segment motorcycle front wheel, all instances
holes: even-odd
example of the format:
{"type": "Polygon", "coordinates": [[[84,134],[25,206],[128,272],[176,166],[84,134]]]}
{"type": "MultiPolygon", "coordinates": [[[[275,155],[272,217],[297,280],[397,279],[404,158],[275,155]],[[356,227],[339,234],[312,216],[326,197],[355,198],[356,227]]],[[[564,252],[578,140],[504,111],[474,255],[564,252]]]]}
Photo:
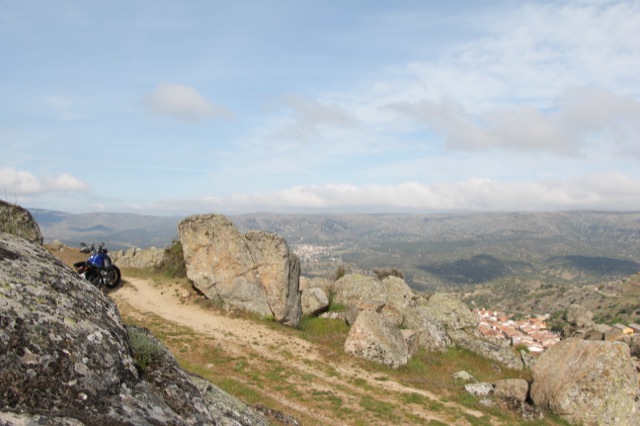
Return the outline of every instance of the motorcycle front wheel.
{"type": "Polygon", "coordinates": [[[84,273],[84,278],[90,282],[97,287],[100,288],[101,284],[101,274],[94,270],[89,270],[84,273]]]}
{"type": "Polygon", "coordinates": [[[121,281],[121,273],[118,267],[112,264],[112,265],[108,266],[105,271],[103,271],[104,284],[107,290],[112,290],[118,287],[121,281]]]}

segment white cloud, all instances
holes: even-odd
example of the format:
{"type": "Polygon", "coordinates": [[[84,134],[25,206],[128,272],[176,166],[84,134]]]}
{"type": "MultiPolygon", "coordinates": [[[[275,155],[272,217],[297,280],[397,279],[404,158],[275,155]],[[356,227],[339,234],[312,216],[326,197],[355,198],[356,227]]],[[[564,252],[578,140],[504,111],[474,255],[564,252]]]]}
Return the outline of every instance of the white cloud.
{"type": "Polygon", "coordinates": [[[177,84],[161,84],[152,92],[144,97],[143,104],[151,114],[172,117],[184,121],[197,122],[213,118],[231,118],[233,115],[230,111],[222,107],[215,105],[208,100],[193,87],[177,84]]]}
{"type": "Polygon", "coordinates": [[[640,102],[631,96],[620,96],[600,88],[589,87],[569,89],[560,95],[549,112],[545,112],[528,105],[519,105],[509,108],[496,108],[487,112],[473,115],[460,106],[450,101],[410,103],[399,103],[388,107],[426,123],[429,128],[445,133],[448,147],[465,150],[478,150],[495,148],[530,151],[540,150],[566,154],[579,154],[590,148],[605,149],[625,157],[634,156],[640,160],[640,149],[637,142],[640,138],[640,102]]]}
{"type": "Polygon", "coordinates": [[[312,185],[300,185],[277,191],[247,194],[236,194],[225,197],[212,196],[196,200],[168,200],[148,206],[138,205],[137,209],[172,214],[181,214],[195,211],[218,212],[229,214],[263,211],[284,212],[361,212],[365,213],[398,212],[473,211],[542,211],[590,209],[599,210],[640,211],[640,178],[627,176],[617,172],[591,174],[564,180],[557,179],[509,182],[480,178],[471,178],[456,182],[428,184],[419,182],[407,182],[399,184],[367,185],[360,186],[344,184],[312,185]]]}
{"type": "Polygon", "coordinates": [[[52,192],[83,191],[88,189],[88,185],[75,177],[67,173],[63,173],[59,175],[40,178],[26,171],[20,171],[10,167],[0,168],[0,188],[3,188],[6,193],[10,195],[30,195],[52,192]]]}
{"type": "Polygon", "coordinates": [[[44,107],[58,120],[67,121],[82,119],[82,115],[75,112],[73,108],[73,102],[71,98],[63,94],[56,94],[44,98],[41,102],[44,107]]]}
{"type": "Polygon", "coordinates": [[[286,96],[283,101],[293,114],[283,125],[282,129],[275,132],[270,138],[281,140],[291,140],[306,143],[319,136],[325,136],[325,132],[330,128],[337,128],[353,126],[356,122],[355,117],[350,114],[340,106],[327,104],[299,96],[286,96]]]}

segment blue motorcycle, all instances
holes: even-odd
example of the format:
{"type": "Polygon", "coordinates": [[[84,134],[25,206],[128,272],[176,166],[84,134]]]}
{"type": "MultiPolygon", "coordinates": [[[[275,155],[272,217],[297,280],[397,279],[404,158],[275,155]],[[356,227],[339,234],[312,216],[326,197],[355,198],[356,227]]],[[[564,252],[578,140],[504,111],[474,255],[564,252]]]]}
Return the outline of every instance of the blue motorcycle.
{"type": "Polygon", "coordinates": [[[85,261],[74,263],[77,273],[89,281],[101,290],[112,290],[118,287],[121,281],[121,273],[119,269],[112,261],[103,242],[96,248],[92,242],[89,247],[82,241],[80,252],[90,254],[89,258],[85,261]]]}

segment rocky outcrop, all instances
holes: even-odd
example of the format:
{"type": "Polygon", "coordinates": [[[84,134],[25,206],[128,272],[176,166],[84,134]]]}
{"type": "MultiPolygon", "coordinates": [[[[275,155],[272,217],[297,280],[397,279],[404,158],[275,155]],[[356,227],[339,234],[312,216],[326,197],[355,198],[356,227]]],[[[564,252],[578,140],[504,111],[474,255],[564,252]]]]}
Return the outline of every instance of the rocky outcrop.
{"type": "Polygon", "coordinates": [[[344,350],[348,353],[394,368],[401,366],[406,364],[409,358],[409,353],[405,339],[399,329],[389,322],[380,314],[369,310],[365,310],[360,313],[351,328],[344,345],[344,350]]]}
{"type": "Polygon", "coordinates": [[[140,269],[153,268],[159,268],[165,262],[166,256],[166,250],[153,247],[147,249],[133,248],[121,251],[111,252],[110,253],[112,259],[119,267],[140,269]]]}
{"type": "Polygon", "coordinates": [[[4,232],[21,237],[36,244],[43,244],[43,237],[39,226],[29,211],[17,205],[11,204],[0,200],[0,232],[4,232]]]}
{"type": "Polygon", "coordinates": [[[287,325],[295,326],[299,322],[301,314],[299,285],[300,265],[298,258],[290,251],[284,239],[276,235],[260,231],[250,231],[242,235],[225,216],[212,214],[191,216],[181,222],[178,227],[185,260],[188,277],[198,289],[210,299],[222,301],[224,306],[253,312],[265,317],[270,317],[287,325]]]}
{"type": "Polygon", "coordinates": [[[445,351],[453,345],[469,350],[482,356],[499,362],[512,369],[521,370],[525,367],[522,358],[509,347],[496,344],[484,339],[477,331],[478,319],[462,301],[443,293],[436,293],[427,299],[416,296],[403,279],[395,276],[386,277],[381,281],[374,277],[357,274],[347,274],[333,284],[334,301],[348,307],[345,316],[348,324],[352,324],[365,310],[379,313],[395,326],[413,331],[413,343],[429,351],[445,351]]]}
{"type": "Polygon", "coordinates": [[[632,364],[628,346],[620,342],[588,341],[571,338],[558,343],[542,354],[532,371],[533,381],[531,389],[531,398],[537,406],[548,409],[560,415],[573,424],[593,425],[637,425],[640,414],[640,390],[637,376],[632,364]]]}
{"type": "Polygon", "coordinates": [[[115,304],[104,294],[53,257],[43,247],[5,233],[0,233],[0,424],[113,425],[182,425],[211,424],[240,425],[266,424],[260,416],[246,408],[254,421],[244,421],[242,417],[232,415],[242,403],[228,404],[228,395],[218,398],[201,391],[190,376],[180,369],[170,352],[150,334],[145,337],[158,350],[153,364],[144,366],[135,358],[137,351],[129,332],[123,325],[115,304]]]}

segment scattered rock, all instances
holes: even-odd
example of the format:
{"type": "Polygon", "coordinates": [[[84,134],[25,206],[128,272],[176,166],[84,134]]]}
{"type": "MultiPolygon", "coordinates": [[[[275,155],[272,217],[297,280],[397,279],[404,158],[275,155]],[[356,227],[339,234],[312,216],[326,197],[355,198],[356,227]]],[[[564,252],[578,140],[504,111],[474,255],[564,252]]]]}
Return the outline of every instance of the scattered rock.
{"type": "Polygon", "coordinates": [[[331,294],[333,290],[333,281],[326,278],[318,277],[307,277],[301,276],[300,278],[299,289],[302,291],[312,288],[319,288],[327,295],[331,294]]]}
{"type": "Polygon", "coordinates": [[[553,411],[572,423],[587,425],[636,425],[640,410],[640,389],[637,376],[633,367],[628,346],[620,342],[590,341],[575,339],[567,339],[555,345],[541,355],[536,365],[532,370],[533,382],[531,389],[531,398],[537,406],[553,411]]]}
{"type": "Polygon", "coordinates": [[[346,312],[346,320],[348,325],[354,324],[357,318],[362,311],[370,311],[378,313],[381,313],[383,308],[385,305],[379,302],[375,301],[359,301],[354,304],[349,306],[346,312]]]}
{"type": "Polygon", "coordinates": [[[452,344],[452,342],[441,323],[440,323],[432,316],[427,308],[419,305],[419,306],[408,308],[403,311],[404,319],[403,326],[416,331],[418,335],[420,347],[424,348],[429,351],[446,351],[452,344]]]}
{"type": "Polygon", "coordinates": [[[357,306],[366,303],[371,303],[383,305],[387,303],[387,297],[386,290],[383,284],[375,277],[358,274],[346,274],[333,284],[333,289],[334,293],[333,302],[347,306],[357,306]]]}
{"type": "Polygon", "coordinates": [[[458,381],[458,380],[466,382],[475,382],[476,380],[472,375],[467,372],[463,370],[464,371],[459,371],[453,374],[452,376],[454,380],[458,381]]]}
{"type": "Polygon", "coordinates": [[[414,292],[405,281],[404,279],[394,276],[388,276],[381,281],[386,293],[386,305],[394,308],[400,312],[407,308],[416,306],[416,296],[414,292]]]}
{"type": "Polygon", "coordinates": [[[443,293],[435,293],[430,297],[425,306],[433,318],[443,325],[446,330],[476,329],[478,325],[479,320],[465,304],[460,300],[452,297],[443,293]]]}
{"type": "Polygon", "coordinates": [[[347,322],[347,313],[344,311],[334,311],[330,312],[326,312],[322,313],[319,317],[325,319],[340,320],[346,322],[347,322]]]}
{"type": "Polygon", "coordinates": [[[166,253],[165,249],[160,249],[154,247],[146,249],[133,248],[122,251],[117,251],[110,253],[113,261],[115,263],[120,267],[141,269],[150,268],[160,268],[165,261],[166,257],[166,253]]]}
{"type": "Polygon", "coordinates": [[[472,332],[468,332],[464,330],[450,330],[448,333],[451,339],[457,346],[475,353],[485,358],[497,361],[509,368],[515,370],[522,370],[524,366],[522,358],[509,347],[506,348],[500,345],[495,344],[477,335],[472,332]]]}
{"type": "Polygon", "coordinates": [[[529,383],[523,379],[505,379],[497,381],[494,385],[496,397],[507,403],[508,406],[512,409],[519,409],[527,399],[529,391],[529,383]]]}
{"type": "Polygon", "coordinates": [[[567,310],[566,316],[566,320],[571,324],[579,328],[593,328],[594,324],[592,320],[593,320],[593,313],[587,309],[580,305],[576,304],[572,304],[567,310]]]}
{"type": "Polygon", "coordinates": [[[302,291],[301,296],[301,303],[302,315],[312,316],[316,316],[325,311],[329,308],[329,299],[323,290],[318,287],[311,287],[313,288],[308,288],[302,291]]]}
{"type": "Polygon", "coordinates": [[[351,328],[344,345],[345,352],[388,366],[392,368],[396,368],[407,363],[409,356],[407,345],[400,330],[392,324],[387,321],[382,315],[373,311],[364,310],[360,313],[351,328]]]}
{"type": "Polygon", "coordinates": [[[494,393],[494,388],[492,384],[484,382],[478,383],[471,383],[465,385],[465,389],[468,393],[477,397],[486,397],[494,393]]]}

